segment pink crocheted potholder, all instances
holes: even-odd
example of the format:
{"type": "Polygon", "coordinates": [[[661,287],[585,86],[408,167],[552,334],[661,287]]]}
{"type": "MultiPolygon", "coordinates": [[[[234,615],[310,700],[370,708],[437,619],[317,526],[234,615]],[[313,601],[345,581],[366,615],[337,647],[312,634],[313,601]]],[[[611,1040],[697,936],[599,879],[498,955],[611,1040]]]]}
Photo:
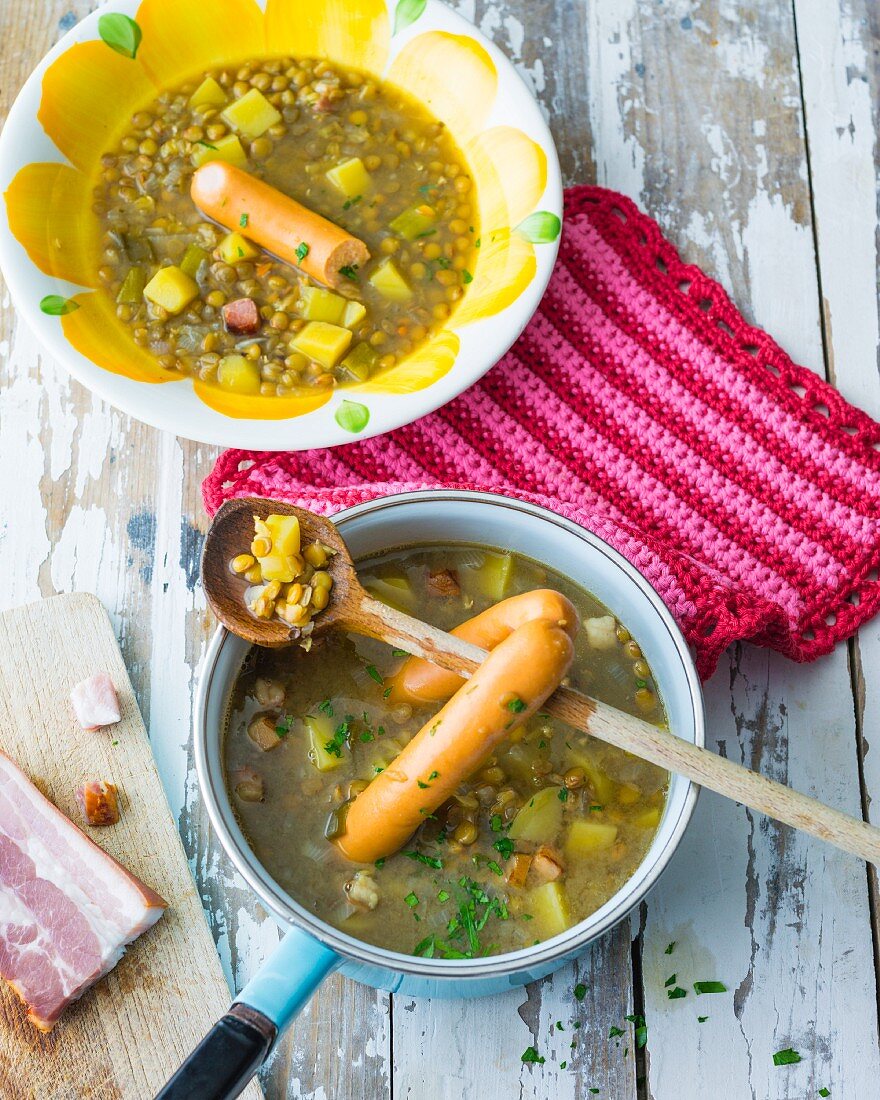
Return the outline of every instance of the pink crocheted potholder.
{"type": "Polygon", "coordinates": [[[694,266],[685,265],[655,224],[622,195],[590,186],[567,191],[565,225],[558,264],[539,311],[512,350],[481,381],[436,413],[383,437],[329,450],[292,453],[225,452],[202,487],[211,514],[228,497],[258,494],[287,500],[328,514],[377,496],[413,488],[448,486],[489,489],[541,503],[594,531],[636,565],[660,593],[696,650],[700,675],[709,676],[727,644],[744,638],[804,662],[826,652],[876,612],[880,598],[877,569],[880,558],[880,427],[807,369],[797,366],[767,334],[747,324],[721,287],[694,266]]]}

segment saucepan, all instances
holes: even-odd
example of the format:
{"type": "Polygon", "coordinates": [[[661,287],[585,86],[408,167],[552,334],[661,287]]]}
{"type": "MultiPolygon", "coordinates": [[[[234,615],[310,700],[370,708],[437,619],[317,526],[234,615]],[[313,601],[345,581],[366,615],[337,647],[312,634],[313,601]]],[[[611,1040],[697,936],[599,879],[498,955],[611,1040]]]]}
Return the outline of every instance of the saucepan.
{"type": "MultiPolygon", "coordinates": [[[[413,997],[473,997],[496,993],[537,980],[574,959],[636,907],[656,882],[681,841],[695,805],[698,789],[684,777],[672,776],[661,822],[651,847],[631,878],[596,912],[558,936],[522,950],[489,957],[457,960],[419,957],[382,949],[358,940],[319,919],[282,889],[257,860],[240,828],[223,779],[223,734],[233,686],[250,647],[221,627],[210,645],[199,690],[194,735],[195,760],[202,794],[213,828],[233,865],[286,933],[279,947],[237,997],[230,1010],[161,1093],[166,1098],[198,1097],[203,1100],[237,1095],[285,1029],[328,974],[335,971],[368,985],[413,997]]],[[[465,491],[422,491],[381,498],[339,513],[334,520],[356,560],[391,548],[435,542],[489,544],[547,564],[597,596],[637,637],[665,704],[671,728],[679,737],[702,746],[704,739],[704,710],[700,683],[686,643],[662,600],[638,571],[606,543],[580,527],[544,509],[498,495],[465,491]]]]}

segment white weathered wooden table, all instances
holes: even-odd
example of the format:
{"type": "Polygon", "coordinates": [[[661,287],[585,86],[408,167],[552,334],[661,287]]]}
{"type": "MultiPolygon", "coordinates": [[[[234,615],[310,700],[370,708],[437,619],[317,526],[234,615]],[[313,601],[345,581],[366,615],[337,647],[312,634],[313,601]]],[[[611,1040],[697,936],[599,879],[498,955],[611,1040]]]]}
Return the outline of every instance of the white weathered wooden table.
{"type": "MultiPolygon", "coordinates": [[[[806,1100],[828,1087],[836,1100],[863,1100],[880,1094],[877,1001],[877,880],[863,864],[710,795],[702,796],[692,827],[662,882],[634,918],[594,945],[578,964],[537,985],[492,1000],[432,1003],[393,998],[338,978],[327,984],[283,1045],[265,1082],[270,1098],[605,1098],[806,1100]],[[636,1053],[630,1014],[647,1017],[648,1045],[636,1053]],[[730,992],[697,998],[692,982],[719,979],[730,992]],[[791,1046],[802,1062],[776,1068],[771,1055],[791,1046]],[[688,996],[670,1001],[663,984],[673,972],[688,996]],[[523,1066],[521,1053],[532,1044],[547,1061],[523,1066]],[[581,1003],[572,994],[579,981],[588,989],[581,1003]]],[[[770,330],[797,360],[829,376],[848,398],[880,417],[877,181],[880,9],[876,0],[461,0],[455,5],[507,51],[542,103],[556,136],[567,182],[595,181],[624,191],[654,214],[688,257],[717,275],[749,316],[770,330]]],[[[275,927],[232,874],[209,829],[194,779],[189,744],[193,686],[212,624],[196,581],[204,524],[198,489],[217,452],[154,431],[116,413],[69,380],[14,317],[4,291],[0,381],[0,604],[8,606],[61,591],[93,590],[111,610],[149,728],[160,771],[230,977],[241,984],[278,937],[275,927]]],[[[855,641],[809,667],[746,646],[729,652],[707,688],[711,746],[853,813],[868,809],[880,782],[880,758],[868,748],[880,723],[880,622],[874,622],[855,641]]],[[[0,0],[0,101],[5,112],[34,62],[93,5],[87,0],[0,0]]]]}

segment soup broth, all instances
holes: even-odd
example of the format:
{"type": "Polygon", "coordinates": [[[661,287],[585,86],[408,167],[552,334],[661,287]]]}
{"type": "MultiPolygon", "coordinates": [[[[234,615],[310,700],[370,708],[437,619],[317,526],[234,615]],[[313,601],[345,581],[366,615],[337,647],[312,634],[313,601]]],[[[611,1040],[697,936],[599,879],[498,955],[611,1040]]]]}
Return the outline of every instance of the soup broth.
{"type": "MultiPolygon", "coordinates": [[[[349,863],[328,837],[340,830],[345,806],[388,764],[437,709],[389,704],[386,680],[406,657],[379,642],[339,633],[311,650],[252,650],[235,687],[225,740],[226,777],[239,821],[257,858],[288,893],[320,918],[358,938],[384,948],[433,957],[462,958],[513,951],[554,936],[593,913],[623,885],[644,858],[659,824],[667,790],[668,773],[576,730],[540,711],[516,730],[398,852],[367,866],[349,863]]],[[[662,704],[639,645],[596,599],[555,572],[519,556],[467,546],[425,545],[369,558],[359,565],[360,580],[375,597],[448,630],[506,597],[537,588],[553,588],[571,599],[582,622],[567,683],[615,706],[660,725],[666,721],[662,704]]]]}

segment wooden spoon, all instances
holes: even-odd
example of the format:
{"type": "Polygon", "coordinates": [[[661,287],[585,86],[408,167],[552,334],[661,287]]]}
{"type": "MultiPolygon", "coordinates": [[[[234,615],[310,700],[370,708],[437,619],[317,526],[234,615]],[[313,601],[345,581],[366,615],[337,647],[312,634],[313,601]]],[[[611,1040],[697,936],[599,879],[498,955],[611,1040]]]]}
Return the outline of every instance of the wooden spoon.
{"type": "MultiPolygon", "coordinates": [[[[487,652],[371,598],[358,581],[351,556],[336,527],[329,519],[285,503],[258,498],[243,498],[226,502],[218,511],[206,539],[202,559],[202,578],[209,606],[228,630],[253,644],[274,648],[296,644],[299,631],[278,620],[257,620],[244,604],[245,582],[230,571],[230,560],[247,549],[253,537],[253,517],[281,514],[298,516],[304,545],[317,540],[337,551],[326,567],[334,581],[329,606],[314,618],[313,638],[339,628],[377,639],[468,677],[485,658],[487,652]]],[[[560,687],[541,708],[572,726],[632,754],[880,866],[880,829],[776,782],[645,721],[568,688],[560,687]]]]}

